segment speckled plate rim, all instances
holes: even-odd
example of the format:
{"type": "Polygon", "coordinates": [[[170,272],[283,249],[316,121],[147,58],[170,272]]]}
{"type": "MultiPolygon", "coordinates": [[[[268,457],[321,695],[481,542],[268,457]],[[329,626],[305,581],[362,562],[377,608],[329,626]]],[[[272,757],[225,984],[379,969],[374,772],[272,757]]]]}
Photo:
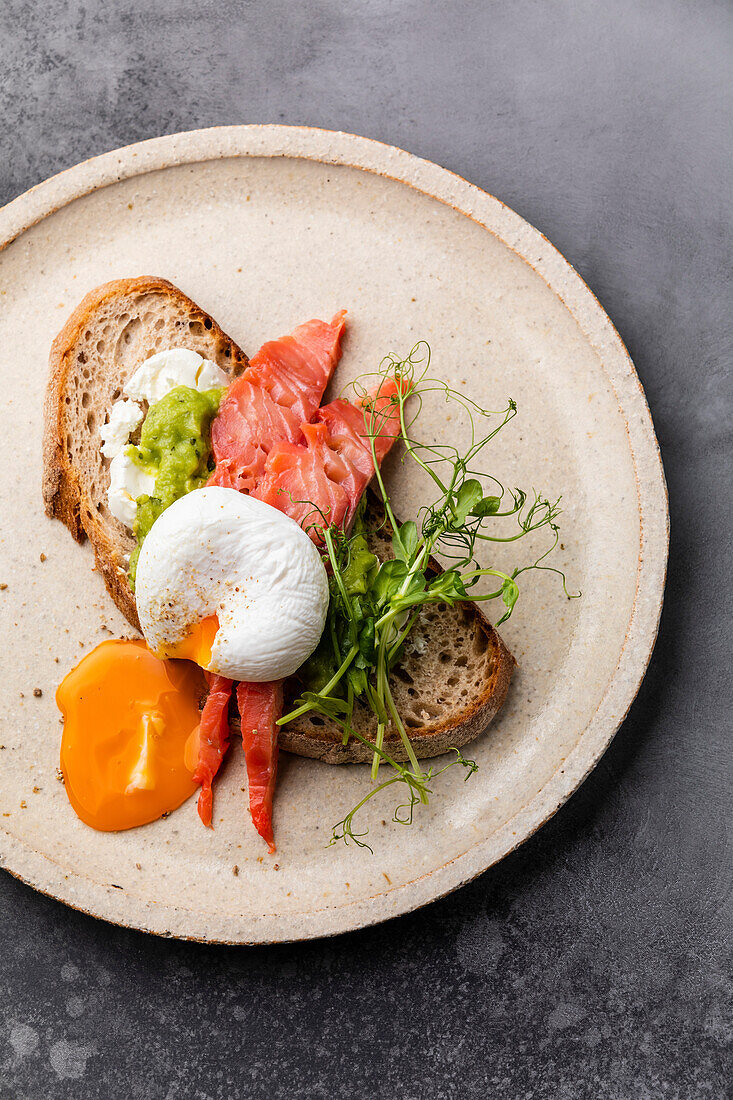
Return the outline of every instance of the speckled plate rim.
{"type": "MultiPolygon", "coordinates": [[[[664,593],[669,539],[669,517],[666,484],[657,440],[643,389],[624,344],[600,304],[579,275],[543,235],[497,199],[449,171],[392,146],[342,132],[275,125],[244,125],[191,131],[148,140],[92,158],[37,185],[0,210],[0,251],[27,229],[82,196],[128,178],[179,165],[235,157],[294,158],[348,166],[393,179],[447,205],[490,232],[528,263],[563,303],[598,354],[624,419],[635,474],[640,522],[640,539],[635,600],[617,665],[594,714],[561,766],[541,789],[508,822],[458,856],[418,877],[360,901],[288,914],[269,913],[243,919],[241,928],[211,928],[205,942],[257,944],[316,938],[365,927],[411,911],[450,892],[488,869],[528,838],[551,817],[584,780],[612,740],[639,689],[655,643],[664,593]]],[[[139,898],[72,872],[4,830],[0,835],[0,865],[28,885],[90,915],[118,924],[170,937],[198,939],[195,911],[139,898]]]]}

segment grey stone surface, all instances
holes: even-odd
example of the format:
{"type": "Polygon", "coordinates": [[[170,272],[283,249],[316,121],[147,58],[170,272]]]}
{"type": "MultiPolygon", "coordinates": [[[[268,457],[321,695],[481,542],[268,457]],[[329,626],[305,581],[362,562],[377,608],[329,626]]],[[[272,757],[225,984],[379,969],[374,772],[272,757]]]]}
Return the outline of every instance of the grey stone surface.
{"type": "Polygon", "coordinates": [[[591,778],[556,818],[520,851],[464,890],[410,917],[335,941],[257,950],[213,948],[157,940],[97,923],[0,876],[0,1096],[166,1100],[251,1097],[544,1098],[723,1098],[731,1081],[730,623],[726,610],[731,584],[731,68],[733,21],[730,4],[713,0],[580,0],[567,4],[465,0],[272,0],[268,3],[202,0],[5,0],[0,7],[0,201],[90,155],[149,136],[212,124],[257,121],[304,123],[365,133],[436,160],[496,194],[545,232],[589,281],[625,338],[651,401],[669,479],[673,527],[668,593],[659,642],[647,679],[623,729],[591,778]]]}

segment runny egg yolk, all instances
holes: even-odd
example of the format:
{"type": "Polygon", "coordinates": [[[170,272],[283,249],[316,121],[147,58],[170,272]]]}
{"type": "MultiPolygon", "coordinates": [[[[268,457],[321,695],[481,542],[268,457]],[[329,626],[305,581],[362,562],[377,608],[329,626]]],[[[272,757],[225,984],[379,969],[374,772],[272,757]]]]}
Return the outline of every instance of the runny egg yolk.
{"type": "Polygon", "coordinates": [[[170,658],[189,659],[203,668],[207,668],[210,662],[215,636],[219,628],[219,623],[217,615],[211,615],[200,622],[192,625],[186,637],[173,646],[166,646],[161,655],[170,658]]]}
{"type": "MultiPolygon", "coordinates": [[[[60,763],[68,796],[76,813],[86,824],[103,831],[123,830],[153,821],[182,804],[198,788],[192,777],[197,758],[201,700],[206,691],[202,670],[188,661],[160,660],[140,641],[108,640],[96,647],[63,679],[55,698],[64,718],[60,763]]],[[[198,630],[197,652],[204,653],[209,635],[198,630]]]]}

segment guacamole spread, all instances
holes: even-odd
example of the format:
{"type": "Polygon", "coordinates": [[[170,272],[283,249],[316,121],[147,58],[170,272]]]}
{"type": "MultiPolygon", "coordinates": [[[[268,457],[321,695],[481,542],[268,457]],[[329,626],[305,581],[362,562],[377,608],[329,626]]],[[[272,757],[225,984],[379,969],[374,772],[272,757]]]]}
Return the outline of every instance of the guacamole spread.
{"type": "Polygon", "coordinates": [[[225,389],[218,388],[200,392],[185,386],[178,386],[150,408],[143,424],[139,445],[129,445],[128,452],[130,458],[148,473],[155,476],[154,495],[143,495],[137,499],[137,513],[134,529],[137,545],[130,559],[129,569],[130,583],[133,588],[140,549],[155,520],[177,499],[205,484],[210,474],[209,463],[211,452],[210,427],[225,389]]]}

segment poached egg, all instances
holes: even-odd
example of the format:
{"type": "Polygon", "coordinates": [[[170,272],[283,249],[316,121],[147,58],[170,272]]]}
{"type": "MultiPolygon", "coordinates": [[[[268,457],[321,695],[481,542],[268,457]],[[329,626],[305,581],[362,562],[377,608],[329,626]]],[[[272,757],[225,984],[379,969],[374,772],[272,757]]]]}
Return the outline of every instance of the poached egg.
{"type": "Polygon", "coordinates": [[[294,520],[267,504],[229,488],[207,487],[193,491],[175,502],[157,519],[143,543],[136,574],[136,602],[142,631],[151,650],[161,658],[184,657],[196,660],[204,669],[238,681],[266,682],[291,676],[315,650],[324,628],[329,600],[328,580],[321,556],[311,539],[294,520]]]}

